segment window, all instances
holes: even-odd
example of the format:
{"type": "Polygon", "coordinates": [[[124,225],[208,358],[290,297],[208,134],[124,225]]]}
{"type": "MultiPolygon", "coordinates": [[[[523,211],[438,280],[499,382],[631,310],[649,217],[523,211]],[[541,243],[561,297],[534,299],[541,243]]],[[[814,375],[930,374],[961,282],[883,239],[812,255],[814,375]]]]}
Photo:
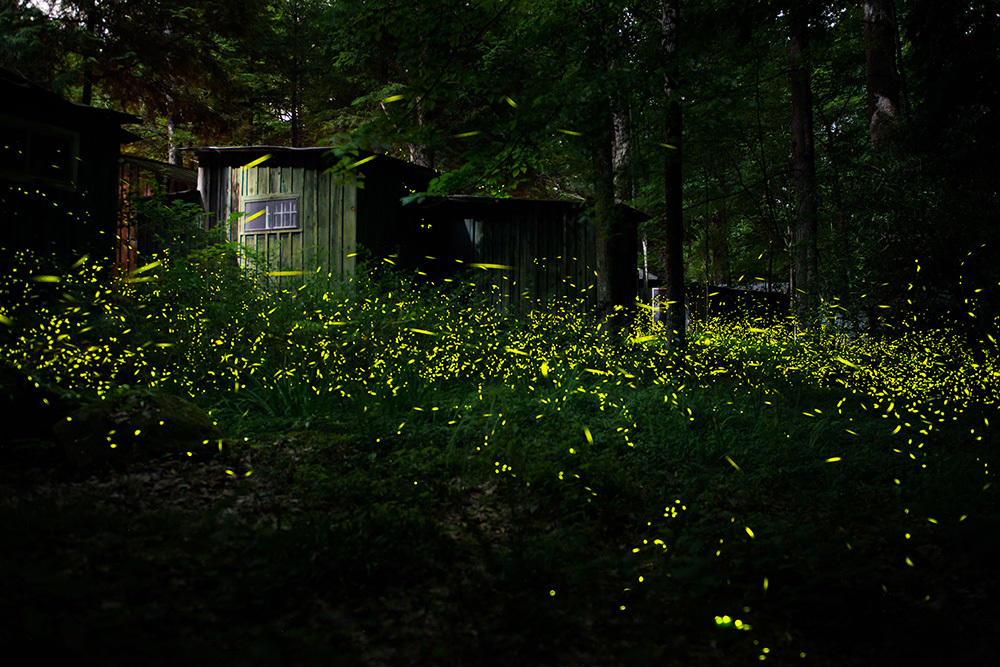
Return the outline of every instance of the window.
{"type": "Polygon", "coordinates": [[[77,133],[67,130],[7,116],[0,116],[0,177],[9,180],[24,182],[41,181],[52,185],[74,187],[79,138],[77,133]]]}
{"type": "Polygon", "coordinates": [[[287,230],[294,230],[298,228],[297,198],[245,202],[244,210],[244,231],[248,233],[287,230]]]}

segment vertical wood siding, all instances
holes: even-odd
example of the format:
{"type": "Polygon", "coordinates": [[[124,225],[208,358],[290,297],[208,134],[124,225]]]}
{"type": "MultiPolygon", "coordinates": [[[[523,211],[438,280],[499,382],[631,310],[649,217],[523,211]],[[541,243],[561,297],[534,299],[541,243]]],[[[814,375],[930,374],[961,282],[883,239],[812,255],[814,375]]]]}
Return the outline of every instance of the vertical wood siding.
{"type": "Polygon", "coordinates": [[[242,213],[248,200],[295,198],[297,202],[298,229],[246,232],[242,219],[235,222],[228,229],[230,239],[241,243],[248,250],[245,264],[259,271],[263,282],[284,289],[299,287],[306,279],[316,276],[343,279],[353,276],[357,266],[353,256],[357,251],[356,179],[337,177],[325,171],[326,164],[314,153],[275,153],[268,160],[250,167],[243,166],[264,154],[260,152],[205,152],[199,154],[200,171],[199,186],[205,203],[216,223],[224,222],[233,213],[242,213]],[[301,272],[302,275],[269,275],[277,272],[301,272]]]}
{"type": "Polygon", "coordinates": [[[454,219],[451,229],[462,229],[468,235],[475,263],[502,265],[510,268],[472,272],[474,281],[492,290],[495,306],[506,311],[520,313],[549,306],[558,300],[569,300],[582,311],[591,310],[596,306],[595,276],[596,258],[596,230],[577,205],[549,202],[500,201],[490,204],[479,201],[468,203],[457,199],[447,215],[454,219]],[[462,228],[455,225],[462,220],[462,228]]]}
{"type": "MultiPolygon", "coordinates": [[[[358,189],[358,177],[336,176],[325,171],[326,163],[319,152],[277,152],[269,159],[253,167],[242,167],[263,154],[259,152],[206,152],[199,154],[202,171],[200,182],[206,204],[223,221],[232,212],[241,212],[247,200],[280,196],[297,197],[299,229],[245,234],[241,222],[233,226],[230,238],[241,242],[260,258],[263,271],[304,271],[307,276],[280,277],[271,282],[285,288],[301,285],[305,277],[318,273],[342,280],[356,275],[358,250],[363,247],[375,259],[398,253],[396,264],[402,268],[422,270],[434,278],[448,277],[458,271],[491,292],[496,307],[519,314],[566,299],[583,312],[596,308],[596,228],[582,207],[576,203],[454,197],[403,207],[399,200],[415,188],[410,166],[388,160],[369,163],[363,170],[363,188],[358,189]],[[468,262],[506,266],[511,268],[468,268],[468,262]]],[[[635,267],[623,262],[615,279],[623,285],[635,285],[635,267]]]]}
{"type": "Polygon", "coordinates": [[[156,162],[130,156],[122,156],[119,162],[119,215],[118,234],[115,263],[118,269],[127,272],[135,271],[139,264],[148,260],[148,255],[156,250],[151,238],[157,232],[137,220],[131,207],[136,199],[152,196],[158,192],[169,195],[183,192],[196,187],[195,179],[189,175],[179,174],[183,177],[176,177],[182,170],[174,169],[174,176],[163,169],[158,169],[156,162]]]}

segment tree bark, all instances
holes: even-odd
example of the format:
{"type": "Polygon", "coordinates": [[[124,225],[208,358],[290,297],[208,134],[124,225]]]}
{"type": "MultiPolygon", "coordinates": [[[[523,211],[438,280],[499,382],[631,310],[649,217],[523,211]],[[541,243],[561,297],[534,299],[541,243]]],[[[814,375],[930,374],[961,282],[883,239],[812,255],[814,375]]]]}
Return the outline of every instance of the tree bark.
{"type": "MultiPolygon", "coordinates": [[[[435,161],[435,155],[433,149],[424,143],[413,143],[409,145],[409,154],[411,162],[418,165],[433,169],[435,161]]],[[[430,112],[425,109],[421,100],[416,101],[416,123],[422,130],[430,119],[430,112]]]]}
{"type": "MultiPolygon", "coordinates": [[[[92,62],[87,62],[83,69],[83,83],[81,97],[81,104],[91,106],[93,95],[94,68],[92,62]]],[[[92,0],[86,4],[84,8],[86,12],[85,24],[87,37],[89,39],[96,39],[96,31],[98,19],[96,3],[92,0]]],[[[89,57],[89,53],[85,57],[89,57]]]]}
{"type": "Polygon", "coordinates": [[[712,282],[714,286],[728,285],[730,281],[729,270],[728,232],[724,208],[715,208],[712,213],[712,282]]]}
{"type": "Polygon", "coordinates": [[[901,79],[896,60],[897,27],[894,0],[864,0],[864,39],[866,58],[866,77],[869,135],[872,146],[877,151],[886,150],[895,142],[898,118],[900,114],[901,79]]]}
{"type": "MultiPolygon", "coordinates": [[[[593,213],[596,225],[597,311],[600,317],[612,314],[616,303],[613,280],[615,273],[615,237],[617,232],[614,213],[615,194],[613,160],[613,138],[611,132],[605,131],[596,135],[593,155],[594,191],[593,213]]],[[[609,112],[603,116],[604,124],[610,130],[611,116],[609,112]]]]}
{"type": "Polygon", "coordinates": [[[614,103],[613,115],[614,137],[613,160],[615,196],[615,202],[626,203],[635,197],[635,185],[631,170],[632,148],[632,132],[630,110],[627,104],[618,98],[614,103]]]}
{"type": "Polygon", "coordinates": [[[662,50],[665,61],[664,92],[666,107],[664,134],[667,145],[665,155],[665,241],[663,255],[664,274],[663,279],[666,290],[667,302],[663,320],[669,333],[668,345],[673,348],[684,347],[686,330],[683,249],[682,164],[682,119],[681,96],[676,75],[677,63],[679,8],[680,0],[662,0],[662,50]]]}
{"type": "Polygon", "coordinates": [[[299,128],[300,124],[299,111],[299,81],[297,65],[293,73],[291,85],[291,147],[300,147],[300,133],[299,128]]]}
{"type": "Polygon", "coordinates": [[[181,166],[181,158],[180,154],[177,150],[175,139],[176,129],[175,114],[176,116],[174,99],[171,93],[165,94],[166,104],[166,120],[167,142],[167,163],[175,165],[181,166]]]}
{"type": "Polygon", "coordinates": [[[811,82],[811,69],[808,59],[809,38],[808,23],[812,13],[810,4],[794,2],[790,14],[790,79],[792,114],[792,167],[796,200],[792,251],[791,292],[795,313],[803,317],[812,310],[817,301],[818,276],[817,235],[817,196],[811,82]]]}

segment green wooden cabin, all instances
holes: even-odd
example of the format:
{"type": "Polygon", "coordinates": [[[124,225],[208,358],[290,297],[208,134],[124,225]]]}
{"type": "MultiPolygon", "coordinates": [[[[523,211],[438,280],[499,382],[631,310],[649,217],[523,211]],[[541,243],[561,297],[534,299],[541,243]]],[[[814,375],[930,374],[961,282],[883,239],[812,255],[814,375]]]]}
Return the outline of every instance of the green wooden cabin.
{"type": "MultiPolygon", "coordinates": [[[[450,282],[471,279],[478,284],[491,285],[496,304],[507,311],[523,312],[561,298],[578,299],[588,311],[595,306],[596,227],[581,202],[472,197],[422,197],[404,204],[404,197],[426,190],[434,171],[385,156],[368,156],[355,168],[332,174],[333,160],[325,148],[246,147],[194,148],[199,164],[198,188],[211,219],[228,227],[229,238],[246,246],[275,285],[292,288],[313,274],[345,279],[356,274],[358,249],[363,247],[373,258],[390,257],[396,266],[445,287],[450,282]]],[[[636,222],[645,216],[621,206],[626,231],[616,240],[612,265],[616,303],[631,304],[638,293],[636,222]]]]}
{"type": "Polygon", "coordinates": [[[16,251],[28,249],[44,256],[55,255],[65,260],[73,260],[87,253],[94,260],[112,258],[116,245],[120,146],[139,138],[122,129],[122,125],[140,122],[138,118],[124,113],[74,103],[9,71],[0,69],[0,175],[0,209],[2,213],[3,237],[0,241],[0,268],[13,262],[16,251]]]}
{"type": "Polygon", "coordinates": [[[265,273],[277,278],[272,284],[288,286],[302,283],[302,274],[348,278],[355,274],[359,246],[378,257],[396,253],[406,215],[400,200],[411,192],[425,190],[434,171],[385,156],[376,156],[341,174],[328,171],[335,163],[327,148],[250,147],[207,147],[191,149],[198,158],[198,190],[214,224],[227,224],[229,238],[244,245],[265,273]]]}

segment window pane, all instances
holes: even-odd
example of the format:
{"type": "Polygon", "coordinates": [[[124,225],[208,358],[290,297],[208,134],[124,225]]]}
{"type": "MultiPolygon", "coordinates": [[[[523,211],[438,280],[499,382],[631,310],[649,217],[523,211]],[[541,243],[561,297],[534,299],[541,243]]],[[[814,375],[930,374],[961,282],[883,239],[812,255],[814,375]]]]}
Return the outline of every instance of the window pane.
{"type": "Polygon", "coordinates": [[[297,227],[296,212],[296,200],[289,199],[287,200],[278,200],[271,202],[271,208],[273,215],[269,227],[276,229],[293,229],[297,227]]]}
{"type": "Polygon", "coordinates": [[[28,132],[23,128],[0,125],[0,170],[23,174],[27,168],[27,154],[28,132]]]}
{"type": "Polygon", "coordinates": [[[71,137],[53,135],[35,131],[32,136],[31,147],[29,152],[30,162],[30,171],[33,175],[43,178],[67,182],[72,181],[73,142],[71,137]]]}
{"type": "Polygon", "coordinates": [[[262,201],[258,202],[247,202],[245,205],[244,230],[248,232],[265,231],[267,227],[267,202],[262,201]]]}
{"type": "Polygon", "coordinates": [[[280,229],[284,230],[297,228],[297,199],[282,199],[251,202],[245,202],[244,209],[245,214],[244,227],[244,232],[260,232],[280,229]]]}

